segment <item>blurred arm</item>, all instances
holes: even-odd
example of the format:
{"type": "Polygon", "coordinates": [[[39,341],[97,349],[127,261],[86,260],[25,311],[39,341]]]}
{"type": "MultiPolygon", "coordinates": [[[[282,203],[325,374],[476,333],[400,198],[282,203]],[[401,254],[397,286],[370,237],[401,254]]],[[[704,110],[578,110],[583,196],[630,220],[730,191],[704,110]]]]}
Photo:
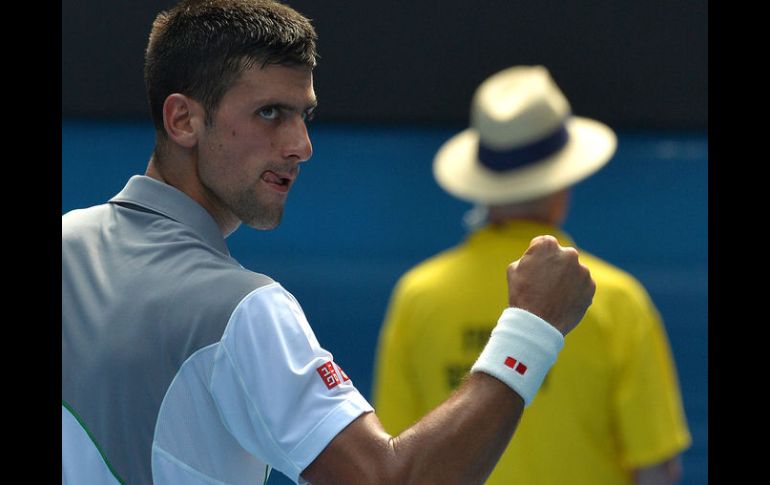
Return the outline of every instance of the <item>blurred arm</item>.
{"type": "Polygon", "coordinates": [[[636,485],[673,485],[679,482],[682,472],[681,459],[679,455],[666,461],[647,467],[640,468],[634,471],[635,481],[636,485]]]}

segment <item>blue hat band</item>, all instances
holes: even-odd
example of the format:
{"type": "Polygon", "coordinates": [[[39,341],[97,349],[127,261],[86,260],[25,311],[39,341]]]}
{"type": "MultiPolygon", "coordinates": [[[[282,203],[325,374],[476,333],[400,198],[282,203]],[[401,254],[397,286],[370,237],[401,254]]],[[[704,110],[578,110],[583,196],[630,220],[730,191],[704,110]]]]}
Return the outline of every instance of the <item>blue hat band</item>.
{"type": "Polygon", "coordinates": [[[480,142],[478,150],[478,159],[482,165],[491,170],[497,172],[501,172],[523,167],[548,157],[562,149],[569,139],[569,135],[565,124],[561,124],[556,131],[537,141],[524,146],[502,151],[489,148],[484,146],[480,142]]]}

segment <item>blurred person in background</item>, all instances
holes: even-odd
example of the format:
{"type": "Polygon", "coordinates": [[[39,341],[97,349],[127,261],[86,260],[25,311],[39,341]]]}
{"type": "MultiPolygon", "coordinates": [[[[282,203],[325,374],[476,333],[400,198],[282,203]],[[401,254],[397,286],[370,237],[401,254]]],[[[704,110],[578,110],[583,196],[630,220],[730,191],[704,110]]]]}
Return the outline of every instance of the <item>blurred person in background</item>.
{"type": "MultiPolygon", "coordinates": [[[[472,102],[470,127],[447,141],[436,154],[433,167],[436,182],[451,195],[474,204],[465,221],[473,230],[465,241],[422,262],[402,276],[393,291],[380,336],[372,396],[379,416],[388,433],[400,432],[452,394],[465,379],[478,351],[485,345],[508,293],[504,282],[498,277],[501,265],[524,250],[535,235],[551,234],[564,246],[576,245],[561,228],[568,214],[570,187],[601,169],[615,153],[616,137],[610,128],[595,120],[573,116],[568,102],[544,66],[514,66],[491,76],[478,87],[472,102]]],[[[566,339],[569,343],[547,375],[539,393],[524,412],[516,434],[489,479],[487,484],[674,484],[682,475],[680,455],[692,442],[684,414],[675,367],[662,319],[644,287],[631,275],[581,249],[581,261],[588,266],[597,285],[596,295],[580,326],[566,339]]],[[[527,371],[512,361],[515,370],[527,371]]]]}

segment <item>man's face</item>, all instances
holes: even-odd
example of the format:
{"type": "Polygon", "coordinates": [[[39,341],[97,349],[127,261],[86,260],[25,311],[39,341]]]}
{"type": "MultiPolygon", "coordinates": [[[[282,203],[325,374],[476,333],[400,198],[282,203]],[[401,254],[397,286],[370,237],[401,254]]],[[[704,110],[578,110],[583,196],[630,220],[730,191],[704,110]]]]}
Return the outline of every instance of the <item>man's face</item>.
{"type": "Polygon", "coordinates": [[[311,70],[307,68],[270,65],[261,68],[257,65],[243,73],[239,80],[225,94],[212,118],[212,125],[203,129],[198,146],[198,174],[206,199],[226,218],[235,218],[256,229],[272,229],[280,223],[287,195],[299,172],[299,164],[312,156],[312,148],[306,126],[306,117],[311,114],[316,104],[311,70]]]}

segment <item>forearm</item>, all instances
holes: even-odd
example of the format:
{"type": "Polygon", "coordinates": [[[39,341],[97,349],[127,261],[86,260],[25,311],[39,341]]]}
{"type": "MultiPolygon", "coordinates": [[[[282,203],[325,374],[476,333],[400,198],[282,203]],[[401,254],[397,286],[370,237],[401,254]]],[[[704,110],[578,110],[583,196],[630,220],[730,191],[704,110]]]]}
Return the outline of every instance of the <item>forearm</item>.
{"type": "Polygon", "coordinates": [[[524,407],[524,401],[507,386],[495,378],[483,373],[474,373],[451,397],[413,426],[391,441],[398,469],[403,471],[398,483],[460,483],[464,484],[483,483],[491,472],[511,439],[524,407]]]}
{"type": "Polygon", "coordinates": [[[375,414],[363,415],[337,436],[315,461],[301,475],[312,484],[398,484],[420,483],[462,484],[483,483],[509,442],[523,410],[524,402],[511,388],[495,378],[483,373],[474,373],[450,398],[396,438],[386,434],[375,414]],[[333,455],[336,459],[328,460],[325,455],[333,455]]]}

